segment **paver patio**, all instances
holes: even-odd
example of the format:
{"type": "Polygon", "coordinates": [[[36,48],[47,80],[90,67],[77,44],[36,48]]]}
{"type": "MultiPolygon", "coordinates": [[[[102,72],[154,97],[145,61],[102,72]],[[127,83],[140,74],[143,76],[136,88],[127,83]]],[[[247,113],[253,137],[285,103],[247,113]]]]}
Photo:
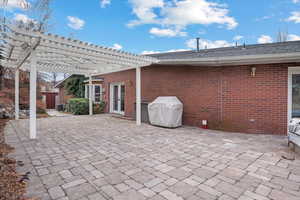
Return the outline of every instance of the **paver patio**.
{"type": "Polygon", "coordinates": [[[300,200],[300,162],[298,154],[295,161],[281,159],[282,155],[290,154],[285,137],[268,135],[251,135],[204,130],[190,127],[186,127],[175,129],[164,129],[144,124],[138,128],[134,122],[113,118],[108,115],[87,116],[55,117],[38,120],[38,140],[28,140],[28,120],[11,121],[5,129],[7,142],[16,148],[16,152],[12,154],[16,159],[24,161],[25,166],[18,168],[20,172],[31,172],[27,196],[32,197],[39,197],[43,199],[56,199],[65,200],[69,199],[94,200],[112,199],[121,200],[151,200],[178,200],[182,199],[193,200],[229,200],[233,199],[248,200],[265,200],[269,199],[278,200],[300,200]]]}

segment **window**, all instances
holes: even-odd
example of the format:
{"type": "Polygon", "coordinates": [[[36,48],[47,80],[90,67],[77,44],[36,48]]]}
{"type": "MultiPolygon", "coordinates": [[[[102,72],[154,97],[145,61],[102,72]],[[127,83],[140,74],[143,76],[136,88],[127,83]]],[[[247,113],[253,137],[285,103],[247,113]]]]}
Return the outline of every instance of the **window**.
{"type": "MultiPolygon", "coordinates": [[[[102,101],[102,86],[100,85],[92,85],[92,100],[96,103],[98,103],[102,101]]],[[[85,85],[85,98],[89,98],[89,85],[85,85]]]]}
{"type": "Polygon", "coordinates": [[[94,88],[94,102],[100,102],[101,100],[101,86],[99,85],[95,85],[94,88]]]}

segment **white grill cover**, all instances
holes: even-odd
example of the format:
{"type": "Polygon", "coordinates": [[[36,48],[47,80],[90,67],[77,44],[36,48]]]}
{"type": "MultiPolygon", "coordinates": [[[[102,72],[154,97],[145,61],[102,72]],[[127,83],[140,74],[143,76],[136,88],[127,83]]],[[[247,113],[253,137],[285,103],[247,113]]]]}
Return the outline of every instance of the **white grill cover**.
{"type": "Polygon", "coordinates": [[[292,119],[289,123],[288,140],[299,146],[300,146],[300,119],[292,119]]]}
{"type": "Polygon", "coordinates": [[[173,96],[167,96],[165,97],[157,97],[153,102],[148,105],[149,119],[151,124],[154,125],[166,127],[170,128],[174,128],[178,127],[182,125],[182,121],[183,105],[179,99],[177,97],[173,96]]]}

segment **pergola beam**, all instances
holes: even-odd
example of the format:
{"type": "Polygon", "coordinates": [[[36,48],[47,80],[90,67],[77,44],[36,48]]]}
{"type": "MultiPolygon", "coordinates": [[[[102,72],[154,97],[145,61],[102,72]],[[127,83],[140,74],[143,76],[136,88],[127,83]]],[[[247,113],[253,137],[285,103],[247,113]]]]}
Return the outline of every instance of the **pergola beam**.
{"type": "Polygon", "coordinates": [[[86,43],[78,42],[74,43],[70,42],[70,40],[64,38],[58,37],[49,36],[41,34],[31,33],[33,34],[20,34],[11,36],[11,35],[8,36],[10,40],[22,42],[31,42],[32,38],[36,38],[41,37],[41,44],[39,48],[44,46],[53,48],[54,49],[59,49],[63,50],[64,49],[68,51],[70,51],[75,50],[77,53],[97,56],[99,58],[119,60],[130,62],[137,62],[141,63],[150,62],[154,62],[155,60],[156,59],[150,57],[144,56],[140,56],[119,51],[113,49],[100,47],[95,45],[90,45],[86,43]]]}
{"type": "Polygon", "coordinates": [[[141,67],[137,67],[136,70],[136,123],[139,127],[141,124],[141,67]]]}
{"type": "Polygon", "coordinates": [[[36,87],[37,79],[37,67],[36,52],[33,51],[31,54],[31,59],[30,78],[30,139],[36,139],[37,128],[36,125],[36,99],[37,93],[36,94],[37,85],[36,87]]]}
{"type": "Polygon", "coordinates": [[[40,39],[38,39],[33,45],[24,51],[24,53],[21,57],[21,58],[17,64],[16,63],[16,68],[18,68],[18,70],[31,54],[37,47],[40,43],[40,39]]]}
{"type": "Polygon", "coordinates": [[[59,72],[73,74],[82,74],[89,77],[89,114],[93,115],[92,75],[116,72],[132,69],[136,69],[136,105],[137,117],[136,121],[137,125],[141,125],[141,67],[150,65],[159,61],[150,57],[128,53],[110,48],[94,45],[84,42],[49,34],[47,35],[43,33],[21,29],[17,27],[8,27],[8,29],[0,35],[4,45],[2,55],[4,55],[4,60],[1,60],[1,64],[6,67],[16,68],[15,91],[16,96],[15,101],[16,120],[19,115],[19,68],[30,70],[30,138],[35,139],[37,134],[36,123],[36,92],[37,70],[48,72],[59,72]]]}
{"type": "Polygon", "coordinates": [[[89,76],[89,87],[88,85],[89,91],[89,115],[93,115],[93,102],[92,95],[93,97],[92,92],[92,76],[89,76]]]}
{"type": "Polygon", "coordinates": [[[19,118],[19,71],[18,67],[15,71],[15,119],[18,120],[19,118]]]}
{"type": "MultiPolygon", "coordinates": [[[[37,49],[38,50],[38,54],[39,60],[41,56],[43,59],[48,58],[54,60],[55,60],[55,56],[52,55],[59,55],[59,57],[65,56],[72,57],[78,59],[83,58],[81,59],[89,60],[93,60],[95,64],[90,66],[94,66],[94,69],[99,68],[98,64],[102,64],[103,67],[105,63],[106,64],[111,64],[122,67],[123,66],[136,66],[136,65],[140,66],[144,66],[149,65],[149,62],[136,62],[124,60],[116,58],[112,59],[111,58],[107,59],[101,58],[100,56],[94,55],[96,56],[87,55],[86,52],[81,53],[77,52],[70,51],[70,49],[61,49],[57,50],[58,46],[53,47],[54,49],[46,47],[42,47],[42,43],[37,49]],[[43,56],[39,55],[43,54],[43,56]],[[46,52],[48,53],[43,53],[46,52]]],[[[18,53],[22,52],[21,48],[15,48],[18,53]]],[[[78,62],[72,61],[77,64],[80,62],[78,62]]],[[[18,58],[12,57],[16,59],[18,58]]]]}

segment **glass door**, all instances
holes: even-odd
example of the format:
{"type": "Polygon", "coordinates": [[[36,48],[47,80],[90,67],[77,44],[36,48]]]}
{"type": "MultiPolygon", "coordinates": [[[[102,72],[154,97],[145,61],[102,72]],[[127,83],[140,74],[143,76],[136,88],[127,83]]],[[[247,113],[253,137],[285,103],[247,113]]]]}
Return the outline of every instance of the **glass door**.
{"type": "Polygon", "coordinates": [[[292,74],[292,106],[292,118],[300,118],[300,74],[292,74]]]}
{"type": "Polygon", "coordinates": [[[120,85],[120,98],[121,96],[120,103],[120,111],[123,115],[124,114],[125,108],[125,85],[120,85]]]}
{"type": "Polygon", "coordinates": [[[113,110],[114,112],[118,112],[119,111],[118,107],[120,106],[118,104],[119,100],[119,94],[118,89],[119,91],[118,87],[119,89],[118,85],[114,85],[113,88],[113,110]]]}
{"type": "Polygon", "coordinates": [[[113,113],[122,114],[123,116],[125,109],[125,85],[121,83],[114,83],[116,84],[111,84],[111,101],[110,99],[111,107],[111,112],[113,113]]]}

